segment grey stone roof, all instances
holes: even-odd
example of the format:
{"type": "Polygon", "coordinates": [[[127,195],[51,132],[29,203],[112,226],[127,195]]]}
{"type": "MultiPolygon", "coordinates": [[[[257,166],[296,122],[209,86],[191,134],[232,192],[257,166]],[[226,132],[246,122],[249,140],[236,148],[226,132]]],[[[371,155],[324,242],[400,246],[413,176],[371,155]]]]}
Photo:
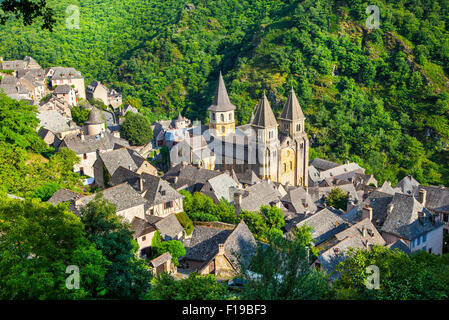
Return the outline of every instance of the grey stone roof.
{"type": "Polygon", "coordinates": [[[235,269],[240,270],[240,264],[247,266],[250,262],[256,250],[257,245],[254,237],[247,226],[242,219],[225,241],[224,245],[225,255],[228,259],[235,269]]]}
{"type": "Polygon", "coordinates": [[[292,121],[296,121],[301,119],[305,119],[305,117],[303,113],[301,108],[294,91],[292,87],[287,101],[281,113],[280,119],[283,119],[292,121]]]}
{"type": "Polygon", "coordinates": [[[68,94],[71,90],[75,90],[70,86],[68,85],[58,85],[54,91],[55,94],[68,94]]]}
{"type": "Polygon", "coordinates": [[[218,244],[223,244],[229,235],[231,234],[232,230],[224,229],[202,226],[195,226],[194,230],[193,230],[189,245],[186,249],[187,253],[184,257],[186,259],[198,261],[203,262],[207,262],[211,260],[218,252],[218,244]]]}
{"type": "Polygon", "coordinates": [[[190,165],[178,164],[167,171],[163,178],[173,184],[173,188],[177,189],[183,186],[187,185],[191,192],[199,192],[208,180],[220,175],[222,173],[217,171],[200,168],[190,165]]]}
{"type": "MultiPolygon", "coordinates": [[[[219,175],[208,180],[212,190],[203,190],[205,194],[209,193],[213,193],[219,201],[222,198],[226,199],[229,202],[233,202],[233,193],[230,192],[230,188],[237,187],[237,182],[231,177],[228,174],[224,173],[219,175]]],[[[206,187],[204,185],[203,189],[206,187]]]]}
{"type": "Polygon", "coordinates": [[[51,198],[46,201],[52,204],[56,205],[60,203],[72,201],[78,199],[82,197],[82,195],[73,191],[63,188],[61,188],[54,193],[51,198]]]}
{"type": "Polygon", "coordinates": [[[407,245],[406,243],[405,243],[401,240],[397,240],[397,241],[388,245],[388,247],[389,247],[393,250],[397,249],[398,250],[403,252],[407,254],[411,254],[411,250],[410,249],[407,245]]]}
{"type": "Polygon", "coordinates": [[[412,176],[408,175],[398,182],[394,188],[396,192],[401,192],[409,195],[413,194],[413,190],[420,185],[418,181],[415,180],[412,176]]]}
{"type": "Polygon", "coordinates": [[[378,189],[378,191],[392,195],[393,195],[397,192],[392,188],[391,183],[392,182],[386,181],[385,181],[382,186],[378,189]]]}
{"type": "Polygon", "coordinates": [[[209,111],[213,111],[224,112],[235,110],[236,107],[230,102],[229,98],[224,82],[222,75],[220,70],[220,72],[219,79],[215,94],[214,100],[212,104],[208,109],[209,111]]]}
{"type": "Polygon", "coordinates": [[[314,244],[318,245],[334,236],[338,233],[349,227],[347,223],[343,219],[333,212],[326,208],[321,210],[301,221],[296,225],[296,228],[307,225],[313,228],[312,236],[315,240],[314,244]]]}
{"type": "Polygon", "coordinates": [[[315,158],[309,162],[309,165],[314,167],[315,168],[319,171],[324,171],[340,166],[340,164],[319,158],[315,158]]]}
{"type": "Polygon", "coordinates": [[[268,100],[265,94],[264,94],[256,110],[254,118],[251,124],[253,126],[264,128],[272,127],[276,127],[279,125],[278,124],[275,117],[268,100]]]}
{"type": "Polygon", "coordinates": [[[276,188],[274,184],[267,181],[262,181],[262,182],[249,187],[245,189],[246,193],[246,196],[242,197],[242,201],[240,207],[242,210],[255,212],[259,210],[261,205],[270,205],[274,202],[280,201],[281,197],[280,193],[276,188]]]}
{"type": "Polygon", "coordinates": [[[312,199],[316,204],[320,204],[323,198],[327,197],[331,191],[331,190],[335,188],[339,188],[344,191],[348,193],[353,198],[351,199],[356,200],[360,201],[360,200],[353,184],[351,183],[350,183],[342,185],[325,187],[312,187],[308,188],[308,192],[310,195],[312,199]]]}
{"type": "Polygon", "coordinates": [[[120,166],[135,171],[141,166],[145,159],[141,157],[138,153],[130,149],[125,147],[113,150],[101,153],[100,154],[100,158],[106,168],[111,175],[111,177],[120,166]]]}
{"type": "Polygon", "coordinates": [[[155,226],[157,230],[159,230],[162,238],[165,238],[165,236],[169,236],[171,238],[176,238],[180,232],[184,230],[182,226],[179,222],[175,215],[176,214],[171,214],[166,217],[154,223],[154,227],[155,226]]]}
{"type": "Polygon", "coordinates": [[[295,187],[287,189],[287,194],[281,198],[281,201],[292,205],[296,213],[316,212],[317,207],[308,193],[303,187],[295,187]]]}
{"type": "Polygon", "coordinates": [[[109,182],[110,185],[113,186],[126,182],[137,191],[137,189],[140,193],[140,175],[137,173],[121,166],[119,166],[113,173],[109,182]]]}
{"type": "MultiPolygon", "coordinates": [[[[141,197],[139,193],[134,190],[128,183],[124,183],[101,191],[103,198],[109,201],[115,205],[117,212],[136,207],[144,204],[145,200],[141,197]]],[[[86,205],[95,198],[96,194],[91,195],[87,196],[81,198],[76,201],[76,206],[79,208],[86,205]]]]}
{"type": "Polygon", "coordinates": [[[141,175],[143,182],[143,191],[142,195],[145,199],[150,207],[158,204],[176,200],[185,197],[171,187],[168,182],[159,177],[144,173],[141,175]]]}
{"type": "Polygon", "coordinates": [[[112,150],[117,145],[121,147],[129,147],[129,143],[125,140],[118,138],[114,137],[111,133],[105,132],[103,136],[99,135],[91,136],[85,136],[83,141],[79,135],[69,135],[65,137],[61,146],[65,146],[70,149],[74,151],[78,155],[86,153],[96,152],[96,150],[104,151],[107,150],[112,150]]]}
{"type": "Polygon", "coordinates": [[[152,266],[152,267],[156,268],[165,263],[171,260],[172,258],[172,257],[169,252],[166,252],[161,255],[150,261],[150,263],[152,266]]]}
{"type": "Polygon", "coordinates": [[[347,228],[335,235],[336,239],[340,241],[348,237],[363,236],[363,229],[367,230],[366,231],[366,237],[363,239],[367,239],[370,244],[385,245],[385,241],[381,235],[371,221],[367,218],[347,228]]]}
{"type": "Polygon", "coordinates": [[[420,189],[426,190],[426,205],[425,203],[426,208],[439,213],[449,213],[449,188],[442,187],[438,186],[424,186],[420,185],[419,187],[415,188],[414,193],[416,198],[420,189]]]}
{"type": "Polygon", "coordinates": [[[136,239],[139,237],[152,233],[156,231],[156,228],[148,222],[147,221],[137,217],[134,217],[131,223],[131,230],[134,231],[133,237],[136,239]]]}
{"type": "Polygon", "coordinates": [[[440,222],[431,222],[431,213],[420,203],[412,196],[399,193],[396,193],[391,203],[393,207],[391,213],[388,213],[381,230],[384,232],[392,234],[404,239],[412,240],[430,231],[440,227],[444,224],[440,222]],[[419,221],[418,215],[421,211],[424,214],[425,220],[424,224],[419,221]]]}
{"type": "Polygon", "coordinates": [[[103,118],[103,116],[101,110],[95,107],[93,107],[90,112],[88,116],[88,120],[84,123],[89,124],[102,124],[106,121],[103,118]]]}
{"type": "Polygon", "coordinates": [[[54,73],[52,77],[51,78],[52,80],[65,79],[83,79],[83,78],[80,72],[71,67],[68,68],[64,67],[53,67],[54,73]]]}
{"type": "Polygon", "coordinates": [[[246,170],[242,173],[239,172],[237,173],[236,174],[238,181],[243,184],[253,185],[257,183],[261,182],[261,179],[257,176],[253,170],[249,169],[247,170],[246,170]]]}
{"type": "Polygon", "coordinates": [[[47,129],[56,134],[73,130],[80,130],[82,129],[73,123],[71,123],[71,119],[69,119],[63,116],[56,110],[48,110],[46,111],[40,111],[37,113],[37,117],[40,121],[39,126],[47,129]]]}
{"type": "Polygon", "coordinates": [[[362,202],[360,204],[358,210],[352,210],[343,216],[344,219],[352,223],[355,223],[362,220],[362,208],[369,205],[373,210],[373,221],[377,227],[381,227],[383,224],[387,215],[388,204],[389,205],[393,199],[393,195],[376,190],[369,194],[367,198],[362,202]]]}

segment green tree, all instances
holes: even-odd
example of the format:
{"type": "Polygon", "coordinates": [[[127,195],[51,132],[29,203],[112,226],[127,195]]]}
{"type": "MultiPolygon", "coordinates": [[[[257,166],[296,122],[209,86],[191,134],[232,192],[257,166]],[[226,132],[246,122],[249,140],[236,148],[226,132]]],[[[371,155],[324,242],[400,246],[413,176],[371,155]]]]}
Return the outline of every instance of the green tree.
{"type": "Polygon", "coordinates": [[[126,139],[133,145],[143,145],[149,142],[153,137],[153,133],[149,122],[143,115],[131,113],[126,115],[125,120],[121,129],[121,133],[125,139],[126,139]]]}
{"type": "Polygon", "coordinates": [[[53,206],[36,199],[23,201],[19,200],[11,200],[2,195],[0,202],[0,299],[73,299],[94,298],[100,296],[104,288],[104,279],[109,263],[96,246],[88,241],[85,234],[83,225],[78,217],[68,211],[67,206],[63,205],[53,206]],[[65,269],[70,265],[78,266],[80,273],[79,290],[69,290],[66,286],[66,280],[68,276],[65,269]]]}
{"type": "Polygon", "coordinates": [[[202,276],[196,273],[191,273],[187,279],[175,280],[171,275],[164,273],[159,275],[157,279],[154,279],[154,284],[152,287],[151,292],[147,297],[148,299],[157,300],[220,300],[228,298],[228,293],[224,284],[218,283],[213,275],[202,276]]]}
{"type": "Polygon", "coordinates": [[[108,201],[102,198],[102,193],[96,195],[95,199],[81,209],[81,220],[84,224],[88,239],[97,245],[98,249],[102,251],[104,256],[113,263],[108,268],[105,278],[106,296],[110,298],[132,299],[136,299],[144,295],[149,289],[149,284],[152,277],[151,272],[145,261],[137,258],[138,244],[132,237],[133,232],[129,229],[129,225],[123,221],[123,218],[117,215],[115,206],[108,201]]]}
{"type": "Polygon", "coordinates": [[[242,299],[259,300],[303,300],[328,299],[332,296],[328,278],[322,273],[310,267],[311,260],[309,247],[310,243],[304,243],[306,237],[289,239],[281,237],[271,237],[268,244],[258,243],[255,255],[248,267],[241,266],[241,277],[247,280],[241,292],[242,299]]]}
{"type": "Polygon", "coordinates": [[[62,188],[63,187],[59,184],[54,182],[50,182],[43,185],[35,189],[32,196],[40,199],[43,201],[46,201],[51,198],[52,195],[58,190],[62,188]]]}
{"type": "Polygon", "coordinates": [[[349,201],[349,195],[346,191],[345,193],[341,188],[336,187],[335,189],[334,187],[326,198],[326,204],[337,209],[341,209],[346,210],[348,199],[349,201]]]}
{"type": "Polygon", "coordinates": [[[171,240],[167,241],[164,241],[155,247],[151,248],[156,251],[158,256],[161,255],[166,252],[169,252],[172,258],[172,261],[176,267],[177,265],[178,267],[179,263],[178,258],[183,256],[186,254],[186,250],[184,246],[181,241],[175,240],[171,240]]]}

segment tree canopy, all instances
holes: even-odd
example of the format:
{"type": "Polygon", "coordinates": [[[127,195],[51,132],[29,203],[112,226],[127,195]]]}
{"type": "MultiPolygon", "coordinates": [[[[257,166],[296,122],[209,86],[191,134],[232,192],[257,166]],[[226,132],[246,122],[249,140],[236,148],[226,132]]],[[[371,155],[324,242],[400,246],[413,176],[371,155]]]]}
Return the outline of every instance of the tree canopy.
{"type": "Polygon", "coordinates": [[[123,138],[127,139],[131,145],[143,145],[148,143],[153,138],[153,134],[151,126],[147,118],[139,114],[127,113],[125,120],[121,128],[120,132],[123,138]]]}

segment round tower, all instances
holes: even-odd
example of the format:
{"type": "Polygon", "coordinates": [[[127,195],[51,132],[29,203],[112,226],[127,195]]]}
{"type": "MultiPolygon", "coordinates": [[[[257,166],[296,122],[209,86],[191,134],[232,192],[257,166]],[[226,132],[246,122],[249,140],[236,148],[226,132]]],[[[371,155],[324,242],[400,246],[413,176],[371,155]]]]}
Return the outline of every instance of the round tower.
{"type": "Polygon", "coordinates": [[[98,108],[94,107],[93,107],[90,112],[88,118],[88,119],[85,123],[85,124],[87,135],[97,135],[105,131],[105,127],[103,118],[102,113],[98,108]]]}

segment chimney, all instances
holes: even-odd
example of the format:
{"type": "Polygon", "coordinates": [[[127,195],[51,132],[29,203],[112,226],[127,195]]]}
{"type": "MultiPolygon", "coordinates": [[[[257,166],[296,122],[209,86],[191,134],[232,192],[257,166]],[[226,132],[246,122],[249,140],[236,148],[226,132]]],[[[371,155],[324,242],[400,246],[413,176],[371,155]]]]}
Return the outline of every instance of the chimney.
{"type": "Polygon", "coordinates": [[[132,166],[130,165],[128,165],[128,168],[131,172],[132,170],[132,166]]]}
{"type": "Polygon", "coordinates": [[[139,188],[140,192],[143,192],[143,179],[141,175],[139,178],[139,188]]]}
{"type": "Polygon", "coordinates": [[[80,135],[81,141],[85,141],[85,137],[84,132],[81,132],[80,135]]]}
{"type": "Polygon", "coordinates": [[[362,219],[370,218],[369,219],[371,222],[373,218],[373,209],[367,205],[368,206],[365,206],[362,210],[362,219]]]}
{"type": "Polygon", "coordinates": [[[224,255],[224,243],[219,243],[218,246],[218,255],[222,255],[220,256],[224,255]]]}
{"type": "Polygon", "coordinates": [[[418,199],[417,199],[424,207],[426,204],[426,193],[427,193],[425,189],[420,189],[418,195],[418,199]]]}
{"type": "Polygon", "coordinates": [[[392,203],[390,203],[387,208],[387,214],[391,214],[394,208],[394,204],[392,203]]]}
{"type": "Polygon", "coordinates": [[[362,234],[363,238],[366,238],[367,236],[367,231],[365,227],[362,227],[362,234]]]}

